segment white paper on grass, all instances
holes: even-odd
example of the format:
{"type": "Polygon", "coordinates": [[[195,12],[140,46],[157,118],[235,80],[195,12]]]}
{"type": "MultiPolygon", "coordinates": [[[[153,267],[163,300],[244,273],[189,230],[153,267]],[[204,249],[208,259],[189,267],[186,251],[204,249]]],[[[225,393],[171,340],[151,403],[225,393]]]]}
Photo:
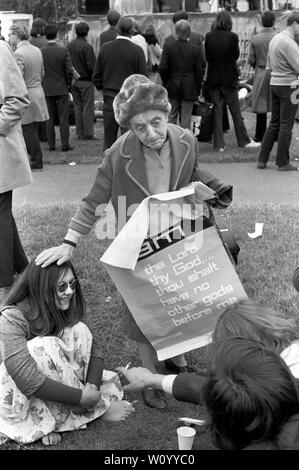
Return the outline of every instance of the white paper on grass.
{"type": "Polygon", "coordinates": [[[261,236],[262,236],[264,223],[255,223],[255,232],[253,233],[248,233],[248,236],[253,239],[257,238],[261,236]]]}
{"type": "MultiPolygon", "coordinates": [[[[149,217],[149,206],[152,201],[169,202],[181,199],[191,195],[196,194],[196,200],[206,200],[213,197],[215,192],[201,182],[194,182],[189,186],[178,191],[163,193],[147,197],[141,202],[128,221],[108,248],[100,259],[103,262],[112,266],[134,270],[137,262],[143,241],[147,238],[150,224],[149,217]]],[[[175,215],[175,204],[173,207],[173,216],[177,216],[179,221],[183,217],[190,220],[194,219],[194,212],[189,204],[183,204],[183,213],[181,207],[178,207],[178,213],[175,215]]]]}

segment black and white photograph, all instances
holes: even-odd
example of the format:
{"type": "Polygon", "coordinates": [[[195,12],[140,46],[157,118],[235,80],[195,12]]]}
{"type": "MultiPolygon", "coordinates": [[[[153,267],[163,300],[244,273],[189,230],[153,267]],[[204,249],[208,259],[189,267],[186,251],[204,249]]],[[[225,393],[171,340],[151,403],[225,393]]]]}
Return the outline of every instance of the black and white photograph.
{"type": "Polygon", "coordinates": [[[193,466],[229,463],[237,457],[243,464],[248,454],[223,452],[229,450],[299,450],[299,0],[0,0],[0,453],[21,457],[31,450],[73,451],[97,451],[97,464],[132,468],[147,465],[193,466]]]}

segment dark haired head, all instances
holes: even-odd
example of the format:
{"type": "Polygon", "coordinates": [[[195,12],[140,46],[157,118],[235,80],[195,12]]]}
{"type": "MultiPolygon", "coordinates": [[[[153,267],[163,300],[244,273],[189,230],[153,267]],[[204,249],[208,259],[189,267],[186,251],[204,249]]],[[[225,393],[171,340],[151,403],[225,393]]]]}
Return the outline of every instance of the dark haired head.
{"type": "Polygon", "coordinates": [[[86,37],[88,34],[89,30],[89,26],[88,24],[84,22],[81,22],[77,24],[75,28],[76,34],[79,37],[86,37]]]}
{"type": "Polygon", "coordinates": [[[189,20],[189,16],[187,12],[182,10],[179,10],[174,13],[172,20],[174,24],[180,20],[189,20]]]}
{"type": "Polygon", "coordinates": [[[241,449],[254,442],[258,442],[275,438],[283,425],[290,417],[299,412],[299,405],[295,381],[283,359],[275,351],[262,348],[257,342],[243,338],[235,337],[214,344],[212,350],[212,362],[210,375],[203,387],[203,399],[210,417],[212,430],[216,444],[220,449],[227,450],[241,449]]]}
{"type": "Polygon", "coordinates": [[[156,30],[153,24],[149,23],[145,28],[143,35],[146,40],[146,41],[148,44],[152,44],[154,45],[158,43],[158,39],[156,34],[156,30]]]}
{"type": "Polygon", "coordinates": [[[118,11],[114,10],[110,10],[107,15],[107,20],[110,26],[116,26],[121,16],[118,11]]]}
{"type": "Polygon", "coordinates": [[[156,31],[155,26],[151,23],[147,25],[146,26],[144,31],[144,35],[153,36],[157,35],[156,34],[156,31]]]}
{"type": "Polygon", "coordinates": [[[215,30],[230,31],[232,30],[232,20],[231,16],[227,11],[223,10],[223,11],[218,12],[216,17],[215,24],[215,30]]]}
{"type": "Polygon", "coordinates": [[[120,18],[117,24],[116,29],[119,35],[127,36],[130,37],[133,35],[134,29],[133,19],[129,17],[123,17],[121,18],[120,18]]]}
{"type": "Polygon", "coordinates": [[[274,350],[279,353],[291,344],[296,338],[296,322],[292,319],[286,319],[279,313],[267,307],[255,303],[249,299],[246,299],[234,304],[226,309],[219,317],[213,333],[213,341],[225,339],[230,337],[241,336],[248,339],[252,339],[258,342],[263,346],[274,350]]]}
{"type": "Polygon", "coordinates": [[[270,10],[266,10],[262,13],[261,17],[262,25],[265,27],[273,27],[275,23],[276,19],[276,15],[275,15],[274,11],[270,10]]]}
{"type": "Polygon", "coordinates": [[[299,25],[299,12],[298,10],[294,10],[287,16],[287,20],[286,22],[287,26],[290,26],[294,23],[298,23],[299,25]]]}
{"type": "Polygon", "coordinates": [[[54,23],[50,23],[45,26],[45,35],[48,40],[52,40],[56,39],[58,32],[58,28],[56,24],[54,23]]]}
{"type": "Polygon", "coordinates": [[[55,335],[62,331],[64,327],[77,323],[83,317],[85,310],[85,304],[79,282],[70,301],[69,309],[66,312],[59,308],[59,300],[57,296],[57,285],[62,276],[70,269],[77,280],[77,276],[73,264],[68,261],[59,266],[55,262],[44,269],[36,265],[33,259],[29,264],[9,293],[5,301],[5,305],[14,305],[20,302],[25,301],[29,309],[24,309],[24,313],[29,324],[31,332],[39,336],[51,335],[55,335]]]}
{"type": "Polygon", "coordinates": [[[45,31],[46,23],[42,18],[37,18],[33,21],[30,33],[32,37],[44,36],[45,35],[45,31]]]}

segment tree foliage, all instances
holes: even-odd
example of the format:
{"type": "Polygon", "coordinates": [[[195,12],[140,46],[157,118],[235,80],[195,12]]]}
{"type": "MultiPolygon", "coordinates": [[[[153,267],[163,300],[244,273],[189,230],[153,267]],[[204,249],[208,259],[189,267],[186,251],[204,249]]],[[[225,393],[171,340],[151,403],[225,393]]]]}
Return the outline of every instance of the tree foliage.
{"type": "Polygon", "coordinates": [[[35,17],[39,17],[43,18],[46,22],[55,21],[60,21],[77,15],[77,7],[79,7],[81,3],[80,0],[77,1],[73,0],[0,0],[0,10],[14,10],[21,13],[31,13],[35,17]]]}

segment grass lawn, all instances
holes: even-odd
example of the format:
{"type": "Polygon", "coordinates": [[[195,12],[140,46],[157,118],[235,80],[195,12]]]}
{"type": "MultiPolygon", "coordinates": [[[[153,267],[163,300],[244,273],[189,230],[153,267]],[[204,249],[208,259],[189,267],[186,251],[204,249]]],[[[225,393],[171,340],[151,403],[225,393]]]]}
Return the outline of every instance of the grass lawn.
{"type": "MultiPolygon", "coordinates": [[[[75,127],[71,126],[71,132],[70,143],[75,146],[75,150],[68,152],[62,152],[58,150],[49,152],[47,143],[42,143],[42,146],[44,163],[51,164],[68,164],[72,162],[89,164],[92,163],[99,163],[102,157],[103,139],[103,119],[97,119],[95,126],[95,135],[100,139],[95,141],[84,141],[76,139],[75,127]]],[[[247,150],[243,148],[238,148],[232,122],[230,118],[230,131],[225,134],[226,150],[222,153],[214,152],[212,144],[204,143],[199,142],[200,154],[200,161],[212,163],[219,162],[225,163],[234,162],[256,161],[259,150],[247,150]]],[[[242,111],[243,115],[249,135],[253,138],[255,130],[255,115],[249,111],[242,111]]],[[[295,121],[292,144],[290,149],[291,159],[299,155],[299,141],[296,141],[296,136],[299,136],[299,123],[295,121]]],[[[57,150],[60,146],[60,140],[58,139],[59,129],[56,127],[57,143],[57,150]]],[[[274,160],[275,152],[272,152],[271,160],[274,160]]]]}
{"type": "MultiPolygon", "coordinates": [[[[261,205],[249,206],[236,206],[232,209],[216,212],[216,217],[220,226],[228,226],[236,233],[241,249],[239,257],[238,273],[248,295],[260,302],[279,310],[286,316],[297,316],[299,296],[293,288],[291,282],[292,273],[298,264],[299,243],[298,236],[299,205],[293,207],[261,205]],[[252,230],[252,221],[264,222],[264,233],[262,238],[252,240],[246,234],[252,230]]],[[[177,418],[185,416],[199,418],[205,417],[204,407],[190,405],[169,398],[169,407],[161,412],[144,406],[139,393],[129,393],[128,400],[137,400],[135,415],[120,423],[107,423],[99,419],[89,425],[87,430],[65,433],[60,444],[51,448],[65,450],[72,449],[123,450],[154,449],[173,450],[177,449],[176,429],[178,425],[177,418]]],[[[121,299],[107,274],[98,260],[108,244],[97,240],[93,232],[81,241],[73,260],[78,270],[88,307],[88,315],[93,319],[94,333],[102,341],[105,358],[105,367],[111,370],[132,360],[132,365],[140,365],[135,344],[124,337],[120,321],[121,299]]],[[[65,234],[66,223],[75,210],[75,205],[50,205],[39,208],[26,204],[15,211],[15,216],[25,250],[30,257],[36,256],[42,249],[58,244],[65,234]]],[[[194,449],[213,449],[208,433],[199,428],[194,443],[194,449]]],[[[193,364],[203,365],[206,360],[206,347],[186,354],[188,361],[193,364]]],[[[40,443],[22,446],[13,443],[2,446],[2,450],[19,449],[45,449],[40,443]]],[[[164,367],[160,366],[161,373],[164,367]]]]}

